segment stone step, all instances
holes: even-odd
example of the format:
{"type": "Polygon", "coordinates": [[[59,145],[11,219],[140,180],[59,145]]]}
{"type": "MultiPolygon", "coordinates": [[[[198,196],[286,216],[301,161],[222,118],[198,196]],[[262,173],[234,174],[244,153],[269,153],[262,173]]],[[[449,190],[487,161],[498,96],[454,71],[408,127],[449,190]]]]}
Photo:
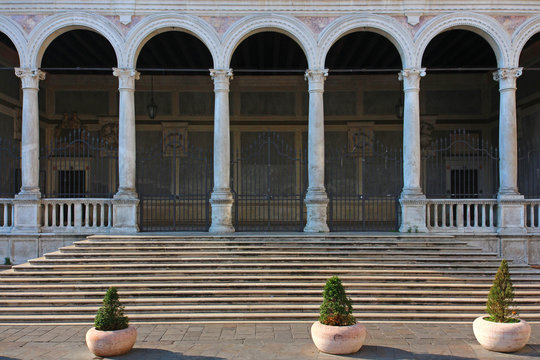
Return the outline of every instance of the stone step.
{"type": "MultiPolygon", "coordinates": [[[[81,282],[85,283],[134,282],[152,282],[180,283],[217,281],[226,282],[236,282],[240,283],[264,281],[280,282],[291,281],[315,281],[324,283],[328,277],[327,275],[298,275],[294,276],[278,275],[254,275],[226,276],[210,274],[203,276],[181,276],[172,274],[168,276],[161,275],[147,276],[133,276],[122,278],[115,276],[100,276],[96,275],[84,277],[41,277],[38,272],[35,277],[0,277],[0,282],[8,284],[21,284],[31,282],[35,282],[37,278],[42,283],[76,283],[81,282]]],[[[492,277],[459,277],[450,275],[446,276],[414,276],[410,275],[400,276],[393,274],[384,276],[378,275],[373,275],[353,276],[336,274],[344,281],[351,283],[361,280],[366,282],[373,281],[382,281],[386,283],[431,282],[472,283],[492,284],[492,277]]],[[[536,283],[539,277],[533,277],[513,276],[512,278],[514,285],[530,282],[536,283]]]]}
{"type": "MultiPolygon", "coordinates": [[[[65,290],[102,289],[106,290],[109,286],[113,286],[119,289],[141,289],[145,291],[151,289],[170,289],[172,290],[180,288],[199,289],[203,288],[208,289],[224,288],[249,290],[261,288],[266,289],[289,289],[289,291],[302,291],[305,289],[317,289],[320,291],[324,286],[324,282],[242,282],[238,283],[212,282],[206,282],[202,283],[194,282],[186,282],[181,284],[157,282],[152,282],[142,283],[137,281],[132,283],[116,282],[90,284],[86,283],[66,284],[37,284],[33,283],[27,284],[0,284],[0,291],[17,291],[29,289],[44,290],[54,290],[61,289],[65,290]]],[[[447,288],[457,289],[459,291],[462,289],[489,289],[492,285],[488,283],[477,284],[473,283],[427,283],[417,282],[405,283],[401,282],[397,283],[379,282],[348,282],[346,288],[348,292],[359,288],[389,289],[387,288],[399,289],[420,288],[426,291],[434,289],[447,288]]],[[[536,289],[539,287],[537,283],[518,283],[514,285],[514,289],[536,289]]]]}
{"type": "MultiPolygon", "coordinates": [[[[131,323],[186,323],[191,322],[200,323],[247,322],[274,322],[284,321],[288,323],[297,321],[308,322],[314,322],[318,317],[318,312],[286,312],[282,313],[246,312],[235,312],[225,313],[221,312],[209,313],[198,313],[190,312],[186,314],[177,313],[171,314],[166,313],[136,314],[129,315],[131,323]]],[[[475,313],[455,313],[433,312],[419,313],[393,312],[377,312],[355,313],[358,319],[364,323],[374,322],[419,321],[447,321],[470,323],[477,317],[483,315],[482,311],[475,313]]],[[[85,314],[53,314],[16,315],[0,315],[0,323],[6,325],[26,324],[69,325],[87,325],[93,322],[95,315],[85,314]]],[[[519,316],[532,322],[538,319],[535,314],[530,315],[524,313],[519,316]]]]}
{"type": "MultiPolygon", "coordinates": [[[[174,269],[156,270],[144,270],[140,269],[134,270],[127,269],[121,270],[100,269],[80,270],[34,271],[38,268],[24,264],[15,266],[12,270],[1,272],[2,277],[13,277],[36,276],[40,278],[72,276],[118,276],[122,277],[152,275],[204,275],[208,276],[229,274],[242,275],[250,274],[255,275],[266,274],[291,276],[293,275],[302,276],[305,274],[314,275],[319,274],[326,277],[337,274],[341,276],[348,274],[355,274],[363,276],[368,275],[393,276],[407,274],[414,276],[422,275],[427,276],[474,276],[486,278],[492,280],[497,270],[481,270],[475,269],[471,270],[453,269],[429,270],[425,269],[340,269],[338,274],[335,269],[263,269],[265,270],[248,268],[242,269],[192,269],[178,270],[174,269]]],[[[534,275],[540,275],[540,270],[528,269],[520,270],[512,269],[512,279],[534,275]]]]}
{"type": "MultiPolygon", "coordinates": [[[[314,289],[250,289],[247,293],[245,289],[192,289],[188,290],[168,289],[165,290],[161,289],[140,289],[132,290],[118,286],[121,297],[128,296],[142,296],[169,297],[173,296],[178,297],[198,297],[202,296],[209,297],[237,296],[241,298],[245,298],[257,296],[318,296],[322,300],[322,289],[314,289]]],[[[6,291],[0,293],[0,298],[51,298],[55,297],[60,298],[77,298],[81,297],[96,298],[102,299],[108,287],[105,286],[101,288],[79,289],[74,292],[59,291],[55,290],[36,289],[33,291],[16,291],[12,292],[6,291]]],[[[347,294],[352,297],[356,295],[367,296],[425,296],[427,292],[423,289],[419,290],[415,289],[388,289],[371,288],[367,289],[348,289],[347,294]]],[[[483,297],[487,299],[489,288],[481,290],[473,290],[469,289],[465,290],[457,289],[447,290],[433,289],[427,294],[430,297],[440,296],[445,298],[458,296],[463,297],[483,297]]],[[[515,290],[516,298],[520,299],[540,296],[540,289],[524,290],[515,290]]]]}

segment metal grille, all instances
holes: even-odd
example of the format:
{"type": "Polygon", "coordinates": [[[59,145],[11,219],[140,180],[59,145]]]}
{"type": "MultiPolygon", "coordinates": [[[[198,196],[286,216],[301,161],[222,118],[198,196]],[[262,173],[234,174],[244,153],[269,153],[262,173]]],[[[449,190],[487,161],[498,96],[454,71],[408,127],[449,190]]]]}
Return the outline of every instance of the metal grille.
{"type": "Polygon", "coordinates": [[[306,159],[301,149],[295,148],[294,133],[285,133],[265,132],[263,133],[244,133],[240,150],[234,152],[231,169],[231,187],[235,201],[233,210],[234,218],[234,226],[237,231],[302,231],[305,224],[305,215],[304,200],[306,188],[306,159]]]}
{"type": "Polygon", "coordinates": [[[540,198],[540,145],[538,141],[534,140],[521,145],[518,152],[518,179],[519,191],[527,198],[540,198]]]}
{"type": "Polygon", "coordinates": [[[83,129],[75,129],[66,132],[63,136],[57,137],[50,143],[42,148],[40,159],[40,187],[45,198],[105,198],[112,197],[117,189],[118,153],[116,144],[111,144],[83,129]]]}
{"type": "Polygon", "coordinates": [[[213,185],[213,174],[212,151],[200,149],[187,143],[180,134],[176,136],[170,134],[165,141],[156,145],[137,154],[137,189],[140,197],[139,214],[141,231],[207,231],[210,225],[210,211],[209,200],[213,185]]]}
{"type": "Polygon", "coordinates": [[[20,144],[4,138],[0,138],[0,167],[2,170],[2,175],[0,178],[0,197],[12,197],[19,192],[21,185],[20,154],[20,144]]]}
{"type": "Polygon", "coordinates": [[[401,148],[391,148],[365,136],[360,136],[354,139],[354,144],[340,149],[326,149],[326,189],[330,200],[328,210],[328,224],[331,231],[395,231],[399,224],[399,204],[398,200],[402,185],[402,153],[401,148]]]}
{"type": "Polygon", "coordinates": [[[487,141],[481,138],[479,133],[474,133],[458,130],[445,137],[440,138],[432,142],[426,147],[422,149],[422,173],[423,187],[428,198],[453,198],[457,199],[492,198],[496,196],[499,183],[498,151],[496,147],[491,146],[487,141]]]}

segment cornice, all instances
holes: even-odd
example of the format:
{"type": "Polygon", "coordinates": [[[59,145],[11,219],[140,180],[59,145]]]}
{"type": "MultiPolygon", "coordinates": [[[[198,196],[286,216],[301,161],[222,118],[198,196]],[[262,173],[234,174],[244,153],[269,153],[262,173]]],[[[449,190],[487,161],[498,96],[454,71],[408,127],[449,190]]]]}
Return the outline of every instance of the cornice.
{"type": "Polygon", "coordinates": [[[427,15],[458,11],[472,11],[480,13],[501,14],[507,13],[529,15],[540,14],[540,1],[499,0],[477,0],[473,2],[461,0],[450,1],[438,0],[385,0],[382,5],[380,0],[354,0],[350,1],[314,0],[307,2],[303,0],[268,0],[263,2],[258,0],[223,1],[195,0],[118,0],[114,1],[82,0],[77,2],[64,0],[48,1],[24,1],[0,0],[0,14],[48,14],[63,11],[83,10],[96,12],[106,15],[144,15],[160,12],[168,11],[219,16],[229,16],[251,14],[255,8],[257,12],[272,12],[308,16],[343,15],[352,12],[365,12],[383,14],[420,14],[427,15]]]}

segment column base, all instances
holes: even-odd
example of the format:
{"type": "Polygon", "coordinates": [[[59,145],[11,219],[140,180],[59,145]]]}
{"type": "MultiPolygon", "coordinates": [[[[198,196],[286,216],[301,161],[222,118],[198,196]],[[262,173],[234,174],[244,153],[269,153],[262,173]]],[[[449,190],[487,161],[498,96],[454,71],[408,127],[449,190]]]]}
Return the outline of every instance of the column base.
{"type": "Polygon", "coordinates": [[[113,197],[113,226],[111,232],[116,233],[135,233],[139,231],[137,220],[137,212],[139,201],[135,193],[135,197],[130,197],[125,194],[120,194],[120,192],[113,197]]]}
{"type": "Polygon", "coordinates": [[[233,198],[229,189],[224,189],[219,191],[215,190],[212,194],[210,199],[212,218],[211,225],[209,229],[209,233],[231,233],[236,231],[232,225],[232,212],[233,198]]]}
{"type": "Polygon", "coordinates": [[[313,191],[308,189],[308,193],[306,195],[305,202],[307,210],[307,220],[306,225],[304,228],[304,232],[321,233],[325,232],[329,232],[329,228],[327,224],[327,209],[329,200],[326,193],[324,189],[320,190],[313,191]]]}
{"type": "Polygon", "coordinates": [[[504,193],[500,192],[497,197],[498,206],[497,210],[498,226],[497,233],[503,235],[522,235],[527,233],[525,226],[524,196],[514,192],[508,192],[504,193]]]}
{"type": "Polygon", "coordinates": [[[13,201],[14,207],[14,222],[13,233],[28,234],[32,234],[39,233],[41,229],[41,207],[40,194],[39,191],[36,193],[24,193],[22,192],[16,195],[13,201]]]}
{"type": "Polygon", "coordinates": [[[419,191],[415,189],[404,189],[399,200],[401,205],[401,223],[399,231],[403,233],[425,233],[429,231],[426,225],[426,197],[419,191]]]}

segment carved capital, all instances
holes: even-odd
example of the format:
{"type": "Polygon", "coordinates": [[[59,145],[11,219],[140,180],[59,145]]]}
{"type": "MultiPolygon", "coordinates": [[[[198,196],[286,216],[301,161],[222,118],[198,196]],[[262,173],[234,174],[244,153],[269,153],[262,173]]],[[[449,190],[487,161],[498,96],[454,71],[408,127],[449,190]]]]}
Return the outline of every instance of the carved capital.
{"type": "Polygon", "coordinates": [[[119,78],[119,89],[126,89],[135,90],[135,80],[139,80],[141,74],[134,69],[126,68],[113,68],[113,75],[119,78]]]}
{"type": "Polygon", "coordinates": [[[328,75],[328,69],[320,69],[314,70],[308,69],[305,73],[304,77],[309,83],[309,92],[317,91],[322,92],[324,89],[324,82],[328,75]]]}
{"type": "Polygon", "coordinates": [[[39,81],[45,79],[46,73],[38,69],[20,68],[15,68],[15,73],[17,77],[21,78],[22,86],[23,89],[39,89],[39,81]]]}
{"type": "Polygon", "coordinates": [[[523,70],[522,66],[517,68],[502,68],[495,72],[493,72],[493,79],[496,81],[504,80],[509,79],[516,79],[520,76],[522,75],[522,70],[523,70]]]}
{"type": "Polygon", "coordinates": [[[404,82],[404,91],[415,89],[419,90],[420,78],[426,75],[426,68],[410,68],[408,69],[404,69],[398,73],[398,80],[404,82]]]}
{"type": "Polygon", "coordinates": [[[210,75],[214,83],[214,91],[229,91],[229,83],[233,78],[233,73],[232,69],[210,69],[210,75]]]}

